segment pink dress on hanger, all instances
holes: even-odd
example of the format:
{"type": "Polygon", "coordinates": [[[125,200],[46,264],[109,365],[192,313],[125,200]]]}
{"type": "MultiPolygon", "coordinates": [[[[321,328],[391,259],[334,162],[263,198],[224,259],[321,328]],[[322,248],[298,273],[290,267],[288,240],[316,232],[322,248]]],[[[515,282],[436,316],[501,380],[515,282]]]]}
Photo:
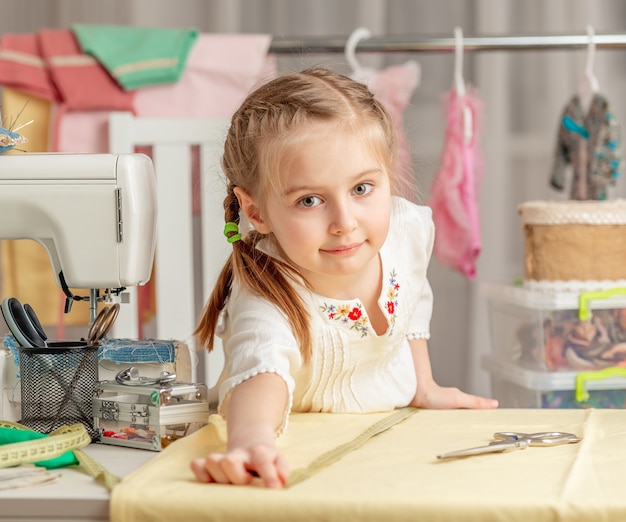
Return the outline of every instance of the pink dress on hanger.
{"type": "Polygon", "coordinates": [[[428,204],[432,209],[436,230],[434,246],[434,253],[441,263],[458,271],[470,280],[476,276],[476,261],[481,249],[480,223],[477,196],[482,174],[482,156],[478,147],[477,123],[482,107],[480,100],[468,89],[468,93],[460,98],[454,89],[445,96],[447,107],[447,126],[440,167],[434,179],[428,204]],[[467,138],[464,123],[464,112],[466,107],[471,113],[471,132],[467,138]]]}

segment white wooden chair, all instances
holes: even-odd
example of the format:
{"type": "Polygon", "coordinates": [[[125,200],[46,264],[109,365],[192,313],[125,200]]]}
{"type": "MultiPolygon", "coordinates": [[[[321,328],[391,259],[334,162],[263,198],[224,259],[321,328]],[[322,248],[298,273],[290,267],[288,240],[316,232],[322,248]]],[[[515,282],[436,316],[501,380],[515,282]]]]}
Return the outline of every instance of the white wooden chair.
{"type": "MultiPolygon", "coordinates": [[[[185,341],[193,352],[195,347],[192,337],[201,309],[208,297],[230,251],[230,246],[223,236],[225,183],[219,163],[229,122],[223,119],[138,117],[126,112],[111,113],[109,121],[109,151],[116,153],[134,152],[137,146],[150,146],[157,180],[157,239],[155,264],[152,276],[156,294],[156,313],[153,338],[185,341]],[[192,193],[199,188],[192,186],[192,146],[199,146],[201,207],[199,216],[192,216],[192,193]]],[[[138,339],[140,319],[138,312],[136,288],[129,288],[131,304],[123,304],[112,335],[118,338],[138,339]]],[[[204,362],[204,375],[193,373],[194,378],[211,386],[215,383],[223,365],[223,353],[221,344],[217,338],[215,348],[210,357],[200,357],[204,362]]]]}

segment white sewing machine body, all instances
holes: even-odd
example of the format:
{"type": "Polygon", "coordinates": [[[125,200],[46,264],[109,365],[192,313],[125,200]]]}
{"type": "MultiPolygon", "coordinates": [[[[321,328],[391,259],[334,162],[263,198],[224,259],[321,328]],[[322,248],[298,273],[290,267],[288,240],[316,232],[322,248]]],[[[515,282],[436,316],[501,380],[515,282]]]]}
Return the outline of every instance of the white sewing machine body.
{"type": "Polygon", "coordinates": [[[140,154],[93,154],[27,153],[0,156],[0,239],[31,239],[41,243],[48,252],[58,286],[62,286],[62,277],[70,288],[96,289],[114,289],[144,284],[150,279],[156,244],[156,182],[152,162],[147,156],[140,154]]]}

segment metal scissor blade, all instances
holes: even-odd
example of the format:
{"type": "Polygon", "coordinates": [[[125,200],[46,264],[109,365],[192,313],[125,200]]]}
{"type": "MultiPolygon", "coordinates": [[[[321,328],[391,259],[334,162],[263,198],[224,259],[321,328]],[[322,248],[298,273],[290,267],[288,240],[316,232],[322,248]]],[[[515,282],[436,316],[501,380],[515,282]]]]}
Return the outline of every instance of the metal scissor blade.
{"type": "Polygon", "coordinates": [[[518,449],[524,449],[528,447],[528,442],[524,440],[512,440],[510,441],[497,441],[485,446],[470,448],[437,455],[437,458],[441,460],[459,458],[490,453],[498,453],[518,449]]]}

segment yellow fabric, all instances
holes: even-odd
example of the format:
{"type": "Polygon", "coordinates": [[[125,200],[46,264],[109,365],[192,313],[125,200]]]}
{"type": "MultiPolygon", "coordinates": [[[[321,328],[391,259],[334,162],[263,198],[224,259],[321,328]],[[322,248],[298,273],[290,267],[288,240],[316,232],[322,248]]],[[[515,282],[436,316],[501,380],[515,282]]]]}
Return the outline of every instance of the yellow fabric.
{"type": "MultiPolygon", "coordinates": [[[[325,469],[292,487],[283,490],[196,483],[189,468],[190,459],[224,448],[225,428],[222,419],[214,416],[205,428],[173,444],[142,467],[126,477],[112,492],[110,513],[112,522],[131,521],[257,521],[261,520],[324,521],[480,521],[501,520],[525,522],[602,520],[607,521],[626,521],[626,434],[623,410],[512,410],[484,410],[421,411],[374,438],[325,469]],[[568,431],[584,437],[581,443],[552,447],[533,447],[522,450],[449,461],[437,461],[436,454],[486,444],[495,431],[568,431]]],[[[304,413],[292,415],[287,432],[279,441],[293,469],[302,468],[324,453],[355,438],[390,413],[357,415],[304,413]]]]}
{"type": "MultiPolygon", "coordinates": [[[[43,325],[56,325],[59,318],[59,310],[65,300],[62,292],[56,284],[48,255],[43,246],[33,240],[1,240],[0,244],[1,256],[1,275],[2,285],[0,298],[13,297],[32,306],[43,325]]],[[[14,89],[3,87],[1,105],[4,125],[10,125],[17,117],[17,122],[11,126],[15,128],[32,120],[34,121],[17,132],[27,138],[28,142],[19,146],[20,150],[12,150],[7,154],[19,154],[25,152],[48,152],[50,121],[52,106],[51,102],[14,89]]],[[[89,303],[85,302],[75,302],[71,313],[63,316],[64,323],[71,325],[87,325],[89,317],[89,303]]],[[[77,291],[78,295],[87,295],[83,292],[77,291]]]]}

